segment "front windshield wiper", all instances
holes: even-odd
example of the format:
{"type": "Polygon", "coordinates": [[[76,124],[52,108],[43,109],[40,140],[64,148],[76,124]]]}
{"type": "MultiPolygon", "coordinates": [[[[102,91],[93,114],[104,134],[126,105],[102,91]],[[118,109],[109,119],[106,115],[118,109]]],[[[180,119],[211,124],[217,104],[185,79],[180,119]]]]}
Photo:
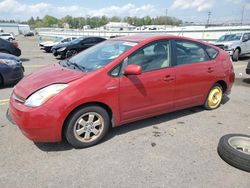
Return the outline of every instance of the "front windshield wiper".
{"type": "Polygon", "coordinates": [[[66,60],[66,64],[69,66],[72,65],[82,71],[85,71],[86,68],[74,62],[69,61],[71,60],[66,60]]]}

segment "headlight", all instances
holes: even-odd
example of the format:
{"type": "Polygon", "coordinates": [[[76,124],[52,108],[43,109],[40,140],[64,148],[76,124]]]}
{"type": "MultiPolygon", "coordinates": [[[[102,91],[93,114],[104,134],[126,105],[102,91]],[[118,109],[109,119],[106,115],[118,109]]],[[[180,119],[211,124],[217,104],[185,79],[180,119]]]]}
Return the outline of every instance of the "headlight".
{"type": "Polygon", "coordinates": [[[16,63],[18,62],[14,60],[4,59],[0,59],[0,64],[5,64],[11,66],[18,64],[16,63]]]}
{"type": "Polygon", "coordinates": [[[27,106],[32,107],[36,107],[40,106],[48,100],[59,93],[60,92],[67,87],[68,87],[68,84],[55,84],[51,85],[39,90],[31,95],[25,102],[24,104],[27,106]]]}
{"type": "Polygon", "coordinates": [[[63,48],[59,48],[57,51],[61,52],[62,50],[63,52],[66,48],[67,47],[61,47],[63,48]]]}
{"type": "Polygon", "coordinates": [[[233,45],[231,44],[229,45],[225,45],[224,48],[225,50],[229,50],[233,49],[233,45]]]}

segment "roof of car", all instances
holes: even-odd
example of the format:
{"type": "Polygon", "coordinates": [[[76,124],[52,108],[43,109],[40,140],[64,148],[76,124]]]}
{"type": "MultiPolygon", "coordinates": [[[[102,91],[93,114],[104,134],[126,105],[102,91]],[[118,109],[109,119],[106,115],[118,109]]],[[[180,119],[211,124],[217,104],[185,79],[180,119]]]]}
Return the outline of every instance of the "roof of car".
{"type": "Polygon", "coordinates": [[[153,39],[157,40],[163,38],[176,38],[174,37],[178,38],[177,36],[165,34],[160,34],[162,35],[156,34],[135,34],[137,35],[123,36],[114,38],[111,40],[124,40],[134,42],[139,42],[137,43],[147,40],[153,40],[153,39]]]}

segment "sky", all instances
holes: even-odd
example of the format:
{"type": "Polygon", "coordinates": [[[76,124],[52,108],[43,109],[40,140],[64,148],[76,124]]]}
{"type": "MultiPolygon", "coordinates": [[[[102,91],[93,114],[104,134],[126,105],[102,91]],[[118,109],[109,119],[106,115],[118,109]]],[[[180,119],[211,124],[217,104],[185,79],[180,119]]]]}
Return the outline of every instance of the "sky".
{"type": "Polygon", "coordinates": [[[210,23],[223,23],[236,22],[241,20],[242,11],[244,6],[244,20],[250,23],[250,0],[153,0],[111,0],[62,0],[58,1],[52,0],[44,0],[40,1],[36,0],[0,0],[0,20],[8,20],[12,19],[22,21],[28,20],[31,16],[35,17],[39,16],[41,18],[45,15],[51,15],[60,18],[69,15],[76,17],[81,16],[100,16],[105,15],[110,17],[115,16],[123,17],[130,16],[135,16],[142,17],[147,15],[153,17],[166,15],[175,17],[184,21],[200,23],[205,23],[207,19],[209,10],[211,13],[210,23]]]}

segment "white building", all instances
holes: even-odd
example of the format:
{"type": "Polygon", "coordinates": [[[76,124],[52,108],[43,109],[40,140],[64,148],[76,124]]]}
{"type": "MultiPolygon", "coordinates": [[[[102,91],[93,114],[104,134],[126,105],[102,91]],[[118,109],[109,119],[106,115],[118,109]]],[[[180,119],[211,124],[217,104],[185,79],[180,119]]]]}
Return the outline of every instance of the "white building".
{"type": "Polygon", "coordinates": [[[132,25],[128,24],[130,23],[122,22],[110,22],[104,26],[104,30],[115,31],[127,31],[134,30],[136,27],[132,25]]]}
{"type": "Polygon", "coordinates": [[[8,23],[7,23],[0,23],[0,32],[11,33],[13,33],[15,35],[24,34],[30,31],[30,29],[29,25],[25,24],[8,23]]]}

